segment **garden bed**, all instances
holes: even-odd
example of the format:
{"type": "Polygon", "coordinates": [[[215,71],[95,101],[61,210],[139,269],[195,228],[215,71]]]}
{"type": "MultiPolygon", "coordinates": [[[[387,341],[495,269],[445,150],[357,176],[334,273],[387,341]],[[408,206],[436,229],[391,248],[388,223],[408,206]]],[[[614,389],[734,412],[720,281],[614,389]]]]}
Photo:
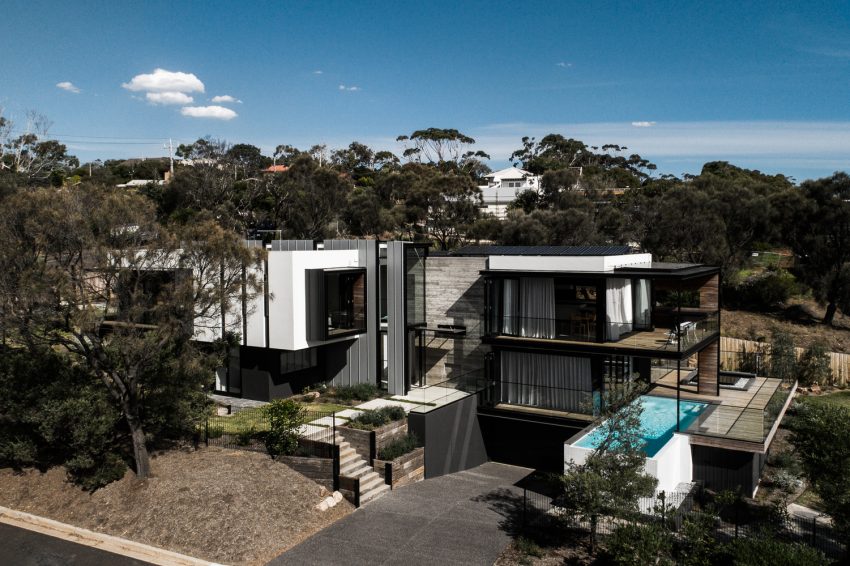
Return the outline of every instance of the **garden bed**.
{"type": "Polygon", "coordinates": [[[235,564],[263,563],[349,513],[354,508],[346,501],[325,512],[317,511],[316,504],[329,495],[328,490],[265,455],[251,452],[206,448],[196,451],[170,451],[159,455],[152,460],[153,477],[141,482],[130,472],[122,479],[90,494],[68,483],[63,468],[54,468],[44,474],[30,469],[20,474],[8,469],[0,469],[0,505],[89,529],[220,563],[235,564]]]}
{"type": "MultiPolygon", "coordinates": [[[[407,434],[407,419],[403,417],[397,420],[393,420],[385,424],[374,426],[364,425],[355,419],[346,424],[338,425],[338,430],[356,452],[370,463],[376,458],[379,451],[394,440],[407,434]]],[[[379,413],[383,410],[373,411],[367,413],[379,413]]]]}
{"type": "Polygon", "coordinates": [[[392,460],[383,460],[376,458],[374,461],[374,468],[376,472],[383,477],[385,481],[392,489],[424,480],[425,474],[425,460],[424,447],[419,447],[411,451],[392,460]]]}

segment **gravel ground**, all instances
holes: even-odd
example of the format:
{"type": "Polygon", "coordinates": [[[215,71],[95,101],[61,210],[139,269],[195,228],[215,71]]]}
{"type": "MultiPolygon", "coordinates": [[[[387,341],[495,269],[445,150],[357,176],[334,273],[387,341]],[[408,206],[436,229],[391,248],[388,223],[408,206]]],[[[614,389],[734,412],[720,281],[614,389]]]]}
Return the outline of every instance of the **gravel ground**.
{"type": "Polygon", "coordinates": [[[286,466],[275,462],[263,454],[210,447],[197,450],[174,450],[159,455],[152,460],[153,477],[140,482],[130,471],[124,478],[90,494],[68,483],[63,469],[57,468],[42,473],[31,469],[19,474],[7,469],[0,470],[0,505],[31,513],[92,530],[226,564],[258,564],[263,563],[351,512],[354,508],[345,500],[326,512],[317,511],[314,506],[328,494],[327,490],[286,466]]]}

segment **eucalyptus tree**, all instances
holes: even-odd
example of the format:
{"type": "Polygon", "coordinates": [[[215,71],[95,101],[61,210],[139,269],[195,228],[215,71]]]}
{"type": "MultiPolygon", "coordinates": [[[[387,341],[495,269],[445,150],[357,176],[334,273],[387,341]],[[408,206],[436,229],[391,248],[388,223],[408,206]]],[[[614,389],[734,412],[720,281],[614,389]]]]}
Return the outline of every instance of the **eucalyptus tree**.
{"type": "Polygon", "coordinates": [[[8,196],[0,213],[0,308],[3,326],[15,344],[37,352],[46,346],[70,358],[77,367],[85,369],[108,393],[122,417],[125,428],[114,431],[131,445],[137,476],[146,477],[150,472],[149,442],[191,432],[199,422],[205,407],[204,385],[209,383],[215,361],[192,341],[199,334],[221,328],[223,319],[238,320],[239,313],[224,317],[245,285],[252,294],[257,284],[243,275],[243,267],[258,261],[258,250],[248,250],[236,236],[212,221],[171,228],[156,222],[152,204],[141,195],[84,186],[71,191],[37,190],[8,196]]]}

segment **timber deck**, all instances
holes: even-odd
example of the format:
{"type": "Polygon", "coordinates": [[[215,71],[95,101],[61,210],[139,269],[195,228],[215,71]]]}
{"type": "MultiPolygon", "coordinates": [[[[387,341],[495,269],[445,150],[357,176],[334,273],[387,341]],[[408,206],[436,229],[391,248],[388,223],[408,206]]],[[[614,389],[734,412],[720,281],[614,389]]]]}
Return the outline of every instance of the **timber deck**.
{"type": "MultiPolygon", "coordinates": [[[[503,335],[495,336],[501,341],[522,343],[526,344],[533,343],[543,345],[575,346],[584,349],[596,347],[607,350],[646,350],[675,353],[680,349],[676,339],[671,337],[671,329],[667,328],[657,327],[651,330],[641,330],[622,335],[619,340],[615,341],[596,342],[587,340],[573,340],[566,338],[538,338],[503,335]]],[[[712,334],[704,331],[695,331],[693,335],[683,336],[681,345],[682,350],[686,350],[712,334]]]]}
{"type": "MultiPolygon", "coordinates": [[[[709,403],[710,405],[686,431],[693,434],[692,443],[720,446],[731,444],[723,440],[765,444],[773,428],[774,422],[766,422],[765,410],[770,400],[781,385],[781,380],[773,378],[757,377],[746,391],[721,388],[720,395],[698,394],[696,385],[679,384],[679,394],[681,399],[709,403]]],[[[652,395],[676,398],[677,394],[677,371],[672,370],[655,382],[648,393],[652,395]]],[[[689,370],[682,370],[683,379],[689,370]]]]}

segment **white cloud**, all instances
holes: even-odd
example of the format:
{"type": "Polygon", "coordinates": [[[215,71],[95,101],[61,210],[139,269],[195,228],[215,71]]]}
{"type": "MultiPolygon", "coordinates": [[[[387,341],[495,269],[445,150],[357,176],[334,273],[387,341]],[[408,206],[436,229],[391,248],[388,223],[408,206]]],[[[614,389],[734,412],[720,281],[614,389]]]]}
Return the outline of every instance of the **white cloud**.
{"type": "Polygon", "coordinates": [[[639,127],[643,128],[655,126],[657,122],[653,121],[635,121],[630,123],[634,127],[639,127]]]}
{"type": "Polygon", "coordinates": [[[217,95],[212,98],[210,102],[217,103],[237,103],[241,104],[242,101],[230,95],[217,95]]]}
{"type": "Polygon", "coordinates": [[[340,91],[347,91],[351,92],[360,91],[360,87],[356,86],[347,86],[341,83],[338,87],[340,91]]]}
{"type": "Polygon", "coordinates": [[[199,118],[207,118],[223,120],[231,120],[239,115],[231,109],[220,106],[212,106],[189,106],[181,108],[181,114],[185,116],[199,118]]]}
{"type": "Polygon", "coordinates": [[[561,61],[561,62],[556,63],[556,66],[563,68],[568,68],[573,66],[573,63],[561,61]]]}
{"type": "Polygon", "coordinates": [[[315,75],[322,75],[323,73],[323,71],[321,70],[314,70],[313,73],[315,75]]]}
{"type": "Polygon", "coordinates": [[[122,87],[128,90],[136,92],[140,91],[155,92],[177,92],[181,93],[200,92],[204,92],[204,84],[193,73],[176,72],[168,71],[157,67],[151,74],[140,74],[135,76],[127,83],[123,83],[122,87]]]}
{"type": "Polygon", "coordinates": [[[169,105],[183,105],[192,103],[194,101],[193,97],[181,92],[147,92],[145,96],[148,101],[154,104],[169,105]]]}
{"type": "Polygon", "coordinates": [[[56,84],[57,88],[76,94],[82,91],[70,81],[64,81],[56,84]]]}

